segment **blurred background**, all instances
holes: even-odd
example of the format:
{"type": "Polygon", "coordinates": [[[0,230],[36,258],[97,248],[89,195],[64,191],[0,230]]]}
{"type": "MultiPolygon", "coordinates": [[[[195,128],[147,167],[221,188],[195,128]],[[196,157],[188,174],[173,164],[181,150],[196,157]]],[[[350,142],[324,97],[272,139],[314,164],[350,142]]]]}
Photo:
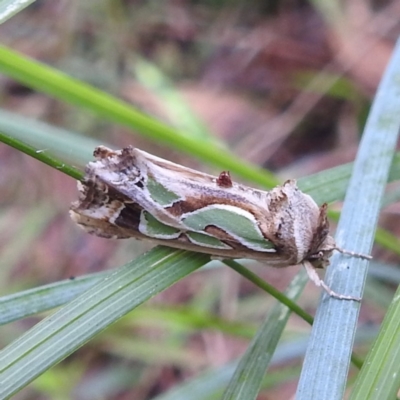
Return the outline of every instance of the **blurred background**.
{"type": "MultiPolygon", "coordinates": [[[[335,2],[311,0],[229,1],[204,1],[43,0],[36,2],[0,26],[2,44],[121,98],[147,114],[198,137],[210,135],[243,159],[275,172],[280,180],[299,177],[352,161],[355,156],[369,106],[400,30],[400,2],[385,0],[352,0],[339,9],[335,2]]],[[[274,301],[227,268],[211,268],[192,275],[128,315],[57,366],[46,373],[14,398],[21,399],[150,399],[213,368],[217,377],[240,355],[274,301]]],[[[69,204],[77,198],[76,181],[5,145],[0,143],[0,290],[2,295],[60,280],[104,270],[121,265],[152,247],[148,243],[100,239],[81,232],[68,217],[69,204]]],[[[184,154],[130,132],[126,128],[107,122],[85,110],[61,102],[0,75],[1,109],[78,133],[96,144],[112,144],[116,149],[130,144],[169,160],[214,174],[221,172],[184,154]]],[[[259,399],[287,399],[294,395],[309,327],[295,315],[290,320],[276,362],[267,375],[259,399]]],[[[0,344],[2,348],[41,319],[42,315],[0,327],[0,344]]],[[[255,271],[282,291],[297,271],[295,267],[284,271],[259,267],[255,271]]],[[[381,321],[385,305],[371,299],[362,309],[361,322],[372,327],[381,321]]],[[[381,224],[397,235],[399,228],[399,208],[392,205],[383,216],[381,224]]],[[[310,284],[300,300],[301,305],[310,312],[314,311],[320,292],[310,284]]],[[[396,261],[384,253],[378,256],[388,262],[396,261]]]]}

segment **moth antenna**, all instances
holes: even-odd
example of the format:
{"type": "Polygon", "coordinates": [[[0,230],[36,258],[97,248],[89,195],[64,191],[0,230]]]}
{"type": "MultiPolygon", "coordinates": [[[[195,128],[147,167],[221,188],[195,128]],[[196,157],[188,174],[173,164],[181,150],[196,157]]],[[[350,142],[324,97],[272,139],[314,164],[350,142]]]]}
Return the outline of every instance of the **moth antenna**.
{"type": "Polygon", "coordinates": [[[302,263],[307,273],[309,278],[317,287],[321,287],[332,297],[342,300],[350,300],[360,302],[362,298],[356,297],[343,295],[336,292],[331,289],[319,276],[316,270],[312,264],[308,262],[304,262],[302,263]]]}
{"type": "Polygon", "coordinates": [[[355,257],[363,259],[370,260],[374,258],[372,256],[359,253],[343,249],[339,247],[334,247],[334,250],[336,250],[343,254],[346,254],[355,257]]]}

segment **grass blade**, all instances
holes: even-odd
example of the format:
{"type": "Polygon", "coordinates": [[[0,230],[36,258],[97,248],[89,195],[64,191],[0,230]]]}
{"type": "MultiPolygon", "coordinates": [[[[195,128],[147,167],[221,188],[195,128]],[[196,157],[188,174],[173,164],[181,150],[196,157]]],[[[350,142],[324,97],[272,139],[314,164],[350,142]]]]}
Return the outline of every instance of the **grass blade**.
{"type": "Polygon", "coordinates": [[[206,263],[210,258],[206,255],[160,247],[156,247],[151,251],[111,273],[102,281],[52,315],[42,321],[4,349],[0,354],[0,373],[1,377],[0,398],[7,398],[14,394],[46,370],[63,359],[111,324],[139,305],[206,263]]]}
{"type": "MultiPolygon", "coordinates": [[[[267,318],[264,322],[243,356],[222,398],[224,400],[237,400],[241,399],[246,400],[256,399],[261,386],[264,375],[273,355],[291,312],[290,309],[281,303],[277,303],[273,308],[267,318]]],[[[298,298],[308,280],[305,270],[301,270],[292,281],[285,293],[287,297],[294,301],[298,298]]]]}
{"type": "Polygon", "coordinates": [[[52,68],[23,56],[4,46],[0,46],[0,71],[17,80],[29,86],[62,100],[90,110],[104,118],[129,127],[148,137],[195,156],[235,173],[245,178],[250,179],[268,187],[276,186],[276,179],[271,173],[258,167],[238,161],[237,157],[222,148],[201,140],[196,140],[187,135],[156,120],[140,112],[130,105],[102,91],[52,68]]]}
{"type": "MultiPolygon", "coordinates": [[[[381,203],[397,141],[400,123],[400,92],[397,87],[400,61],[400,41],[396,47],[391,61],[381,83],[369,116],[357,157],[337,230],[336,239],[339,246],[351,250],[368,254],[372,246],[381,203]]],[[[334,400],[343,398],[350,361],[350,356],[355,334],[360,304],[352,301],[340,301],[323,294],[313,327],[309,346],[306,355],[296,397],[299,400],[307,400],[316,398],[334,400]]],[[[354,296],[361,296],[366,277],[368,261],[350,257],[336,253],[332,258],[332,266],[327,270],[325,281],[336,292],[354,296]]]]}
{"type": "Polygon", "coordinates": [[[373,345],[357,378],[350,400],[366,400],[395,399],[400,387],[400,286],[399,286],[383,322],[381,328],[380,332],[373,345]]]}
{"type": "Polygon", "coordinates": [[[0,297],[0,325],[4,325],[13,321],[21,319],[39,313],[46,311],[64,304],[70,301],[103,279],[111,273],[110,272],[101,272],[84,276],[74,279],[63,280],[58,282],[38,287],[6,296],[0,297]]]}

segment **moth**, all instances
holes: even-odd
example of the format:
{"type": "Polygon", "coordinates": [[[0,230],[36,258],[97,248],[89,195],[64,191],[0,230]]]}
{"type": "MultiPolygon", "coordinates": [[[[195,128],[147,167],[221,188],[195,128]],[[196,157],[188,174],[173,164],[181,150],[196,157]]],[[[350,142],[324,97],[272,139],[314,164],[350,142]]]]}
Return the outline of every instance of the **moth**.
{"type": "Polygon", "coordinates": [[[87,232],[104,238],[128,238],[147,239],[166,246],[206,253],[219,258],[247,258],[261,261],[270,266],[278,268],[302,264],[313,282],[327,291],[332,297],[349,300],[360,300],[353,297],[339,294],[330,289],[318,275],[316,270],[327,266],[334,250],[367,259],[371,257],[344,250],[336,246],[334,239],[329,233],[326,203],[319,207],[311,197],[298,189],[295,180],[289,180],[269,191],[262,191],[233,182],[229,173],[225,171],[216,177],[162,159],[130,146],[117,152],[100,145],[94,152],[95,161],[87,163],[84,179],[78,183],[79,199],[71,205],[70,214],[73,220],[87,232]]]}

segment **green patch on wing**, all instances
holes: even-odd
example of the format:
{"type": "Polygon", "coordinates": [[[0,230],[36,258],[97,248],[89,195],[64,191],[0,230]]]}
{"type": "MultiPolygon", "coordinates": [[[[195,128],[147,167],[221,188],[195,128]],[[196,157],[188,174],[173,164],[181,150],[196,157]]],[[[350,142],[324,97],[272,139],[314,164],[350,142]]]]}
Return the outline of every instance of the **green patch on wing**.
{"type": "Polygon", "coordinates": [[[168,205],[181,198],[173,192],[169,190],[158,182],[153,179],[149,177],[147,181],[147,187],[153,200],[159,204],[163,206],[168,205]]]}
{"type": "Polygon", "coordinates": [[[157,220],[154,216],[144,210],[141,215],[141,220],[139,228],[140,232],[147,236],[160,239],[175,239],[179,237],[181,233],[179,229],[166,225],[157,220]]]}
{"type": "Polygon", "coordinates": [[[195,232],[187,232],[186,234],[190,241],[194,244],[196,244],[200,246],[213,248],[226,249],[231,249],[231,247],[222,242],[216,238],[211,236],[195,232]]]}
{"type": "Polygon", "coordinates": [[[207,226],[215,226],[223,230],[234,237],[242,244],[251,249],[258,251],[275,251],[273,243],[264,238],[257,224],[249,213],[249,217],[243,215],[243,211],[238,209],[237,213],[223,205],[216,205],[211,207],[206,208],[190,213],[187,217],[183,219],[184,224],[191,230],[200,231],[204,231],[207,226]]]}

